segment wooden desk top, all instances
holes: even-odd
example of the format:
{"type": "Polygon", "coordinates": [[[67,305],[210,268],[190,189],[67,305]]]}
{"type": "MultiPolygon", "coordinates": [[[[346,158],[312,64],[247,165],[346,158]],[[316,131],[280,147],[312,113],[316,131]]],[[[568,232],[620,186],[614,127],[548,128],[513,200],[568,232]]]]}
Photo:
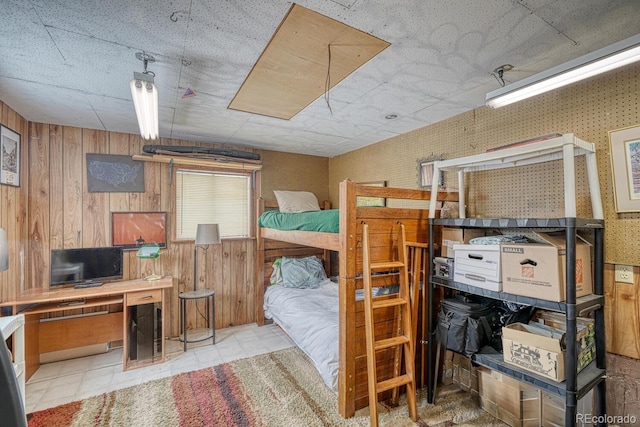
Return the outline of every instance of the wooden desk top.
{"type": "MultiPolygon", "coordinates": [[[[173,285],[173,280],[171,276],[166,276],[158,280],[152,281],[148,281],[141,279],[128,280],[109,282],[97,287],[77,289],[73,287],[67,287],[43,289],[41,288],[28,290],[18,295],[17,300],[1,303],[0,307],[37,304],[69,300],[80,300],[90,298],[94,298],[112,295],[121,295],[131,292],[171,288],[173,285]]],[[[83,308],[80,306],[74,308],[83,308]]]]}

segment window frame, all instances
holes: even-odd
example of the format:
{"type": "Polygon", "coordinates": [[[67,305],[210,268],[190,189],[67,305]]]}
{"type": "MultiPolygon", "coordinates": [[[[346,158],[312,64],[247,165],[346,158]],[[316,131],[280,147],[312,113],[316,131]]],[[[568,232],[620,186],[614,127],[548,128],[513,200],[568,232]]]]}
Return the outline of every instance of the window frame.
{"type": "Polygon", "coordinates": [[[181,171],[198,173],[228,175],[244,176],[249,179],[248,212],[248,236],[221,237],[222,240],[248,240],[255,239],[255,206],[256,192],[259,170],[254,170],[250,171],[232,168],[223,168],[188,165],[190,166],[180,165],[175,165],[171,176],[172,180],[172,220],[173,224],[171,236],[173,242],[178,243],[185,243],[194,242],[196,238],[178,238],[177,233],[177,185],[178,173],[181,171]]]}

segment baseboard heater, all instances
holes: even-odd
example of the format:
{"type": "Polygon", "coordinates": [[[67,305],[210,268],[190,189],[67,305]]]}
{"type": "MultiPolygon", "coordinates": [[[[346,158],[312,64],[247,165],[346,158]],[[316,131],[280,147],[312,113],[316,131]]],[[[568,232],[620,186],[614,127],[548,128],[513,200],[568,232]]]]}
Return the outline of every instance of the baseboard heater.
{"type": "MultiPolygon", "coordinates": [[[[40,363],[47,363],[70,359],[88,356],[106,353],[111,349],[111,342],[105,342],[82,346],[41,353],[39,357],[40,363]]],[[[44,324],[52,322],[77,318],[93,317],[94,316],[109,314],[108,310],[98,312],[87,313],[57,317],[40,319],[40,323],[44,324]]]]}

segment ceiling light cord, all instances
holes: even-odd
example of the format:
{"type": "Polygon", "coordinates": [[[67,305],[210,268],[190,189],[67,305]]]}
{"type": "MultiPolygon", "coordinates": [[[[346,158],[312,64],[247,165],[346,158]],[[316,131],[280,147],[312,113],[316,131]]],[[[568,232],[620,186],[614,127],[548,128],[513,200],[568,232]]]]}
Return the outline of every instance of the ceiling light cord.
{"type": "Polygon", "coordinates": [[[325,83],[325,89],[324,98],[327,105],[332,116],[332,109],[330,103],[330,98],[329,93],[331,86],[330,74],[331,70],[331,44],[329,44],[328,47],[328,60],[327,73],[325,83]]]}

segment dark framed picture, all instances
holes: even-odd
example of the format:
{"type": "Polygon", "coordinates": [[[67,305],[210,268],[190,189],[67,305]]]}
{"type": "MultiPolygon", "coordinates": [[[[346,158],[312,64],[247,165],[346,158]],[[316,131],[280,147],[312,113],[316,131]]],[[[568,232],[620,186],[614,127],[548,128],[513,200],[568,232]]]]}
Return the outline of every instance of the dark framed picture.
{"type": "Polygon", "coordinates": [[[20,138],[20,134],[4,126],[0,126],[0,184],[9,185],[19,187],[20,185],[20,149],[21,145],[20,138]]]}
{"type": "Polygon", "coordinates": [[[86,153],[87,175],[87,186],[89,192],[145,192],[144,171],[144,162],[133,160],[131,156],[94,153],[86,153]]]}
{"type": "Polygon", "coordinates": [[[167,229],[166,224],[167,216],[167,212],[112,212],[112,246],[121,246],[125,249],[137,249],[144,245],[155,244],[162,248],[166,248],[167,242],[167,229]]]}

